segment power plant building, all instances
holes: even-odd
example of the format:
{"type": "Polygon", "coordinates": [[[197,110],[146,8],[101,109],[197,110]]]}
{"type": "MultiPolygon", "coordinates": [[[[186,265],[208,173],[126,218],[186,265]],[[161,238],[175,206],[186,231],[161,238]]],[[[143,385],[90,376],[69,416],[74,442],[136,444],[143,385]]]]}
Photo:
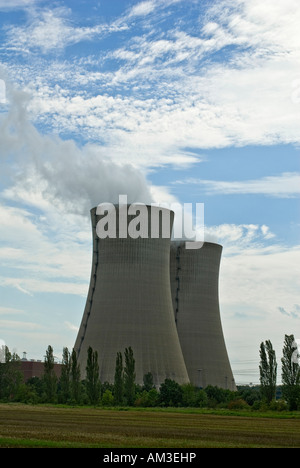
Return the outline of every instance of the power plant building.
{"type": "Polygon", "coordinates": [[[150,372],[157,387],[168,378],[182,384],[190,382],[199,387],[213,385],[234,390],[236,389],[224,339],[220,315],[218,291],[219,271],[222,246],[206,242],[201,249],[185,249],[185,242],[170,241],[174,217],[174,212],[165,208],[147,206],[147,224],[141,227],[140,236],[124,235],[124,229],[130,231],[131,222],[138,224],[136,215],[128,214],[128,205],[113,205],[116,212],[116,235],[99,238],[97,228],[98,223],[104,220],[103,214],[99,214],[96,207],[90,211],[91,216],[93,243],[93,252],[90,282],[86,304],[81,323],[74,347],[77,354],[82,376],[84,379],[87,359],[87,351],[89,347],[98,352],[99,369],[101,382],[114,382],[117,353],[131,347],[135,357],[136,383],[143,384],[143,376],[150,372]],[[120,220],[121,210],[126,210],[126,227],[120,220]],[[166,236],[166,219],[168,231],[166,236]]]}
{"type": "Polygon", "coordinates": [[[202,248],[196,249],[185,249],[185,242],[172,241],[171,245],[170,266],[170,276],[174,313],[175,320],[182,350],[190,381],[196,386],[205,388],[208,384],[231,390],[236,389],[224,339],[219,306],[219,272],[222,250],[222,246],[214,243],[204,242],[202,248]]]}
{"type": "MultiPolygon", "coordinates": [[[[174,380],[181,384],[189,382],[189,380],[176,328],[172,303],[169,272],[170,258],[170,239],[174,217],[173,211],[162,208],[147,207],[148,212],[147,217],[148,231],[143,238],[123,237],[122,227],[119,223],[120,206],[116,206],[116,238],[99,238],[96,231],[97,224],[101,218],[96,212],[96,207],[91,210],[93,241],[93,255],[90,285],[85,309],[74,348],[77,353],[82,375],[84,376],[87,358],[87,351],[89,346],[98,353],[100,381],[113,383],[117,353],[131,347],[134,354],[136,369],[136,383],[143,384],[143,376],[151,371],[154,383],[157,387],[167,378],[174,380]],[[168,221],[169,237],[162,236],[162,223],[158,222],[159,230],[156,238],[151,238],[151,229],[153,225],[152,214],[159,216],[161,211],[168,221]]],[[[135,217],[128,215],[128,223],[126,228],[130,228],[130,223],[135,217]]]]}

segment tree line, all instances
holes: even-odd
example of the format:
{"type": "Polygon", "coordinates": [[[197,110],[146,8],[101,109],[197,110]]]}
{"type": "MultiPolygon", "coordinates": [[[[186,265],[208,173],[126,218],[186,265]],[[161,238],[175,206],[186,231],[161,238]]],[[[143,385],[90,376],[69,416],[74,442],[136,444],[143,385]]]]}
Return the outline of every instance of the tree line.
{"type": "Polygon", "coordinates": [[[118,352],[116,357],[114,383],[101,382],[99,376],[98,353],[90,347],[88,348],[84,379],[82,378],[75,350],[70,351],[65,347],[63,351],[60,377],[56,376],[53,349],[49,344],[44,359],[44,370],[42,378],[34,377],[24,381],[23,375],[20,369],[21,361],[18,355],[10,352],[5,346],[5,359],[0,365],[0,401],[5,402],[14,401],[33,404],[42,403],[53,403],[73,405],[157,407],[220,407],[232,409],[254,409],[295,410],[300,409],[300,378],[298,349],[293,335],[285,335],[282,362],[282,386],[277,386],[277,366],[276,355],[270,340],[260,344],[260,385],[252,387],[248,386],[239,386],[236,392],[210,385],[205,388],[199,388],[189,383],[182,385],[168,378],[157,389],[153,382],[153,377],[150,372],[144,375],[143,385],[136,384],[135,361],[132,348],[126,348],[124,354],[118,352]]]}

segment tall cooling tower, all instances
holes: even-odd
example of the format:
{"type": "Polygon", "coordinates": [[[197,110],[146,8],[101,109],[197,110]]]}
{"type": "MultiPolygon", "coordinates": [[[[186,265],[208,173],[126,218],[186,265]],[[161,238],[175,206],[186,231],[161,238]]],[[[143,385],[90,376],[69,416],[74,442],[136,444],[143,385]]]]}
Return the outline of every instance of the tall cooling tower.
{"type": "Polygon", "coordinates": [[[218,286],[219,280],[219,271],[222,247],[217,244],[205,242],[202,248],[189,250],[185,248],[185,242],[176,242],[171,242],[170,273],[172,296],[175,318],[180,342],[188,373],[190,382],[199,387],[210,385],[232,390],[236,389],[224,339],[220,315],[218,286]]]}
{"type": "MultiPolygon", "coordinates": [[[[99,238],[96,232],[96,226],[101,217],[96,214],[96,207],[91,210],[93,241],[93,254],[90,284],[86,305],[75,345],[82,375],[85,375],[87,352],[89,345],[98,352],[100,378],[102,382],[114,382],[116,356],[118,352],[124,352],[125,348],[132,347],[136,364],[136,382],[142,385],[144,374],[151,372],[156,386],[160,385],[167,377],[181,384],[189,381],[177,333],[172,303],[169,272],[170,252],[170,236],[175,213],[166,209],[147,206],[148,238],[122,238],[118,220],[120,207],[115,205],[117,222],[116,238],[99,238]],[[158,238],[151,238],[151,211],[155,216],[161,211],[168,221],[169,238],[164,238],[162,234],[162,224],[160,219],[158,238]]],[[[128,225],[136,216],[128,216],[128,225]]]]}

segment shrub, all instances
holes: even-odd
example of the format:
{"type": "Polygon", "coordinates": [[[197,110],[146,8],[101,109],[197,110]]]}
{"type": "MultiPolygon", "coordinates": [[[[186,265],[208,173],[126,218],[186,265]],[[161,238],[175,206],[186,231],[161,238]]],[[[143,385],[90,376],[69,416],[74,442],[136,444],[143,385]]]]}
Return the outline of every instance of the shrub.
{"type": "Polygon", "coordinates": [[[101,401],[103,406],[113,406],[114,404],[114,399],[113,395],[111,391],[107,389],[103,394],[102,399],[101,401]]]}
{"type": "Polygon", "coordinates": [[[254,402],[252,406],[252,409],[255,411],[259,411],[261,408],[262,402],[258,400],[254,402]]]}
{"type": "Polygon", "coordinates": [[[18,391],[16,397],[16,401],[17,401],[28,404],[36,404],[39,402],[39,398],[37,393],[33,385],[23,383],[19,386],[18,391]]]}
{"type": "Polygon", "coordinates": [[[205,389],[208,399],[208,406],[211,407],[217,407],[215,406],[222,407],[227,406],[228,402],[237,398],[237,392],[235,392],[215,386],[208,385],[205,389]]]}
{"type": "Polygon", "coordinates": [[[181,386],[182,390],[182,402],[183,406],[188,407],[195,407],[196,405],[197,397],[196,388],[190,383],[181,386]]]}
{"type": "Polygon", "coordinates": [[[227,406],[229,410],[236,410],[249,409],[249,405],[248,404],[245,400],[241,399],[237,399],[229,402],[227,406]]]}
{"type": "Polygon", "coordinates": [[[282,400],[274,400],[270,403],[269,408],[270,410],[275,411],[281,412],[282,411],[287,411],[288,409],[288,405],[286,401],[282,400]]]}
{"type": "Polygon", "coordinates": [[[196,406],[202,408],[207,407],[208,405],[208,397],[205,391],[201,389],[202,390],[198,390],[196,400],[196,406]]]}
{"type": "Polygon", "coordinates": [[[149,407],[153,407],[158,406],[159,402],[159,395],[158,391],[154,388],[148,392],[148,397],[147,402],[149,407]]]}
{"type": "Polygon", "coordinates": [[[183,391],[180,385],[176,382],[170,379],[166,379],[162,385],[160,387],[160,404],[163,406],[174,406],[178,407],[182,405],[182,399],[183,391]]]}
{"type": "Polygon", "coordinates": [[[158,391],[154,388],[149,391],[144,390],[135,401],[135,406],[140,407],[154,407],[159,405],[159,395],[158,391]]]}

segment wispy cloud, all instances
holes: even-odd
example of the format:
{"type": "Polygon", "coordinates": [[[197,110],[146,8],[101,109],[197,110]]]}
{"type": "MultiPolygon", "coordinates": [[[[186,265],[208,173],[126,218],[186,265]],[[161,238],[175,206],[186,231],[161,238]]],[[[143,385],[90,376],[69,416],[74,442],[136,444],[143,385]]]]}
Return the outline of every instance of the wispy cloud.
{"type": "Polygon", "coordinates": [[[296,319],[299,319],[300,317],[300,305],[295,303],[291,310],[287,310],[283,307],[278,307],[278,309],[282,315],[296,319]]]}
{"type": "Polygon", "coordinates": [[[158,2],[154,0],[150,0],[146,1],[143,1],[139,3],[138,3],[131,8],[127,15],[128,18],[142,16],[148,15],[150,13],[154,11],[158,4],[158,2]]]}
{"type": "Polygon", "coordinates": [[[5,10],[20,9],[27,8],[33,6],[41,0],[0,0],[0,10],[5,10]]]}
{"type": "MultiPolygon", "coordinates": [[[[144,167],[157,164],[182,164],[198,161],[182,149],[219,148],[234,145],[289,143],[299,143],[299,106],[292,97],[297,90],[292,85],[299,76],[298,64],[300,45],[298,32],[299,12],[296,0],[274,6],[270,1],[266,7],[256,1],[248,2],[240,0],[235,4],[228,0],[216,3],[201,16],[194,3],[194,13],[199,15],[199,28],[181,28],[181,23],[168,16],[170,24],[162,33],[152,16],[160,12],[171,13],[168,9],[174,2],[148,1],[137,4],[107,24],[77,25],[72,22],[70,10],[62,8],[40,10],[27,24],[10,28],[7,32],[10,48],[29,52],[34,50],[43,51],[47,57],[23,65],[21,74],[12,62],[6,64],[8,71],[30,89],[32,96],[29,106],[33,120],[57,132],[76,135],[100,143],[103,154],[110,154],[119,161],[126,158],[144,167]],[[52,51],[62,51],[66,46],[87,40],[100,45],[103,37],[124,28],[124,40],[116,42],[116,47],[99,48],[99,53],[83,57],[74,55],[71,63],[46,54],[52,51]],[[147,18],[147,27],[136,27],[137,19],[147,18]]],[[[181,12],[188,25],[188,9],[184,10],[183,1],[181,12]]]]}
{"type": "MultiPolygon", "coordinates": [[[[89,247],[90,239],[83,236],[83,232],[88,229],[88,222],[80,224],[80,218],[73,219],[73,230],[70,224],[72,217],[59,220],[57,215],[51,218],[49,210],[47,217],[32,215],[28,210],[0,205],[1,227],[1,240],[0,257],[2,266],[0,277],[0,286],[14,288],[27,295],[33,296],[35,292],[47,291],[81,295],[85,293],[87,280],[89,273],[89,247]],[[55,231],[60,223],[59,234],[53,244],[53,227],[55,231]],[[71,235],[70,227],[73,231],[73,235],[71,235]],[[4,276],[2,272],[7,272],[4,276]]],[[[10,309],[2,308],[0,313],[4,312],[10,309]]]]}
{"type": "Polygon", "coordinates": [[[241,181],[218,181],[189,178],[173,182],[174,185],[195,185],[204,190],[206,194],[214,195],[219,194],[254,194],[270,196],[280,198],[289,198],[298,197],[300,194],[300,173],[296,173],[286,173],[276,176],[267,176],[260,179],[241,181]]]}
{"type": "Polygon", "coordinates": [[[79,329],[79,327],[78,326],[71,323],[67,321],[65,321],[64,324],[66,328],[77,333],[79,329]]]}
{"type": "Polygon", "coordinates": [[[88,286],[86,283],[79,284],[75,282],[55,281],[49,281],[49,278],[44,279],[38,278],[26,278],[23,276],[19,278],[12,277],[10,278],[0,278],[0,282],[1,286],[6,287],[15,288],[21,292],[28,295],[32,296],[36,293],[54,293],[74,295],[79,296],[86,297],[88,286]]]}
{"type": "Polygon", "coordinates": [[[0,325],[1,329],[7,329],[5,328],[14,329],[19,329],[28,331],[32,331],[39,330],[45,328],[41,325],[36,323],[30,322],[4,320],[0,320],[0,325]]]}
{"type": "Polygon", "coordinates": [[[183,0],[145,0],[139,2],[131,7],[125,14],[124,17],[128,19],[136,17],[143,17],[147,16],[151,13],[163,10],[168,8],[173,5],[183,2],[183,0]]]}
{"type": "Polygon", "coordinates": [[[262,246],[267,249],[271,248],[266,245],[269,240],[276,238],[275,234],[271,232],[269,227],[265,225],[251,224],[222,224],[214,226],[205,226],[205,241],[221,243],[226,250],[226,255],[235,255],[247,250],[260,249],[262,246]]]}
{"type": "Polygon", "coordinates": [[[51,10],[50,9],[39,11],[31,11],[30,18],[27,25],[10,27],[7,31],[7,46],[18,52],[27,53],[38,50],[45,54],[54,51],[64,50],[67,46],[84,41],[88,41],[99,36],[125,29],[127,28],[126,24],[121,24],[117,22],[110,24],[98,24],[92,27],[74,26],[69,17],[69,10],[62,7],[51,10]]]}
{"type": "MultiPolygon", "coordinates": [[[[14,26],[7,28],[7,45],[15,51],[27,53],[38,50],[45,54],[50,52],[62,50],[71,45],[84,41],[89,41],[98,37],[102,38],[108,34],[126,30],[130,27],[130,24],[135,18],[144,17],[159,9],[164,9],[183,0],[166,0],[162,2],[159,0],[148,0],[136,4],[118,18],[108,23],[99,23],[92,26],[76,26],[70,19],[70,9],[63,7],[59,7],[40,9],[31,8],[27,24],[22,26],[14,26]]],[[[0,9],[33,6],[40,0],[13,0],[8,7],[0,0],[0,9]]]]}
{"type": "Polygon", "coordinates": [[[9,315],[7,316],[14,315],[22,315],[27,313],[22,309],[15,308],[9,307],[0,307],[0,315],[9,315]]]}
{"type": "Polygon", "coordinates": [[[233,256],[224,248],[220,274],[221,288],[220,294],[221,300],[221,304],[234,306],[240,304],[249,305],[251,310],[259,310],[261,315],[268,314],[272,316],[279,311],[279,307],[283,308],[279,312],[284,310],[290,314],[292,312],[297,314],[299,310],[294,307],[299,298],[299,287],[298,262],[300,258],[300,248],[297,246],[291,249],[286,247],[274,244],[270,247],[262,246],[257,246],[248,244],[248,248],[242,249],[233,256]]]}

